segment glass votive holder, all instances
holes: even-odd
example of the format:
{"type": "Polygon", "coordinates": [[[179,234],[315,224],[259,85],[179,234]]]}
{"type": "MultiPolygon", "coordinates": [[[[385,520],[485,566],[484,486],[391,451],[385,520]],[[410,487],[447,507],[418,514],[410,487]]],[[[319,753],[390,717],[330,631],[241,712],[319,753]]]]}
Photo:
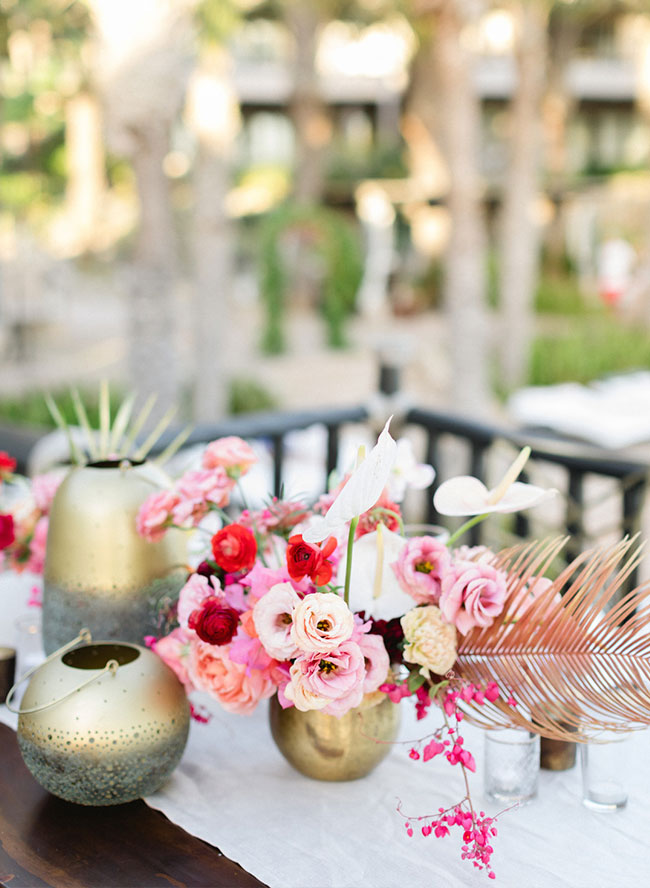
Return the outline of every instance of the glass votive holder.
{"type": "Polygon", "coordinates": [[[485,732],[485,757],[484,776],[486,797],[493,802],[526,804],[536,797],[540,764],[540,740],[539,735],[520,728],[509,728],[485,732]]]}
{"type": "Polygon", "coordinates": [[[405,524],[404,529],[405,536],[408,538],[420,537],[425,536],[432,537],[439,540],[444,543],[449,539],[450,533],[446,528],[440,525],[428,524],[405,524]]]}
{"type": "Polygon", "coordinates": [[[44,657],[41,626],[41,610],[34,608],[32,612],[22,615],[15,620],[14,625],[15,646],[17,650],[17,664],[16,671],[18,676],[22,675],[29,669],[43,661],[44,657]]]}
{"type": "Polygon", "coordinates": [[[580,754],[582,777],[582,796],[583,804],[590,809],[601,812],[611,812],[624,808],[628,799],[628,792],[623,776],[626,749],[629,733],[603,732],[595,738],[597,742],[580,744],[580,754]]]}

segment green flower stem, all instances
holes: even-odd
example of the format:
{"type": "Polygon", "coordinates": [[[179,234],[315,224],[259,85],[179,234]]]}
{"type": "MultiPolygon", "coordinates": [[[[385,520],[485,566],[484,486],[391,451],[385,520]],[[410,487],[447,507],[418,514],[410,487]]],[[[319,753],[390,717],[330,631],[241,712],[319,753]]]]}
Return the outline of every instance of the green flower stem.
{"type": "Polygon", "coordinates": [[[483,514],[475,516],[470,519],[458,528],[449,538],[446,543],[447,547],[451,547],[466,531],[486,519],[490,513],[483,513],[483,514]]]}
{"type": "Polygon", "coordinates": [[[351,575],[352,555],[355,534],[359,519],[358,516],[351,520],[350,525],[348,538],[346,570],[344,590],[344,599],[346,604],[349,605],[349,596],[351,575]]]}

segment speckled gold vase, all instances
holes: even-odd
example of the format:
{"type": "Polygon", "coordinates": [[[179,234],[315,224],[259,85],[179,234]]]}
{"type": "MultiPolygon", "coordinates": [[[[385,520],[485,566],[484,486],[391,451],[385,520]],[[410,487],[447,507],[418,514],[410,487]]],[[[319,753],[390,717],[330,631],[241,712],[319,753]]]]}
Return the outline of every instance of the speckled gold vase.
{"type": "Polygon", "coordinates": [[[173,671],[149,650],[140,646],[109,642],[98,642],[81,646],[53,658],[35,672],[22,698],[18,726],[18,742],[27,767],[42,786],[59,797],[78,804],[98,806],[124,803],[154,792],[165,781],[179,761],[186,743],[189,726],[189,707],[184,689],[173,671]]]}
{"type": "Polygon", "coordinates": [[[386,695],[377,692],[365,697],[363,703],[339,718],[315,710],[303,712],[293,707],[282,709],[275,695],[270,702],[270,725],[272,735],[281,753],[290,764],[305,776],[324,781],[340,781],[353,780],[366,776],[388,755],[397,736],[400,722],[400,710],[398,705],[392,703],[386,695]]]}
{"type": "Polygon", "coordinates": [[[50,513],[44,573],[43,618],[43,639],[45,652],[49,654],[76,636],[82,627],[88,627],[94,637],[141,643],[145,635],[152,633],[156,602],[168,595],[175,596],[186,578],[185,562],[186,538],[182,531],[171,529],[159,543],[149,543],[137,534],[136,516],[140,506],[149,495],[160,488],[161,477],[157,468],[149,464],[137,465],[125,461],[120,464],[112,462],[73,468],[57,490],[50,513]]]}

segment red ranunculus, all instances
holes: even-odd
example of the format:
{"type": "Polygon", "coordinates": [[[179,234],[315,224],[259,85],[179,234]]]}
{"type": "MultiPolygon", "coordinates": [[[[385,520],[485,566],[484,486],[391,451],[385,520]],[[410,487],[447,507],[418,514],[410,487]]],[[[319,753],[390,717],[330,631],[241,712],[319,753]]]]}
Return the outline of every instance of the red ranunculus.
{"type": "Polygon", "coordinates": [[[222,569],[229,573],[244,571],[249,571],[254,565],[257,552],[257,545],[254,534],[248,529],[238,524],[231,524],[223,528],[212,537],[212,550],[215,561],[222,569]]]}
{"type": "Polygon", "coordinates": [[[13,516],[9,514],[0,514],[0,551],[11,545],[15,540],[14,521],[13,516]]]}
{"type": "Polygon", "coordinates": [[[4,451],[0,451],[0,480],[8,478],[15,470],[17,463],[16,459],[10,457],[8,453],[4,451]]]}
{"type": "Polygon", "coordinates": [[[286,553],[288,571],[291,578],[295,580],[300,580],[307,575],[317,585],[321,586],[329,583],[333,573],[332,565],[326,559],[336,549],[337,541],[333,536],[329,538],[322,549],[318,546],[305,542],[300,534],[289,537],[286,553]]]}
{"type": "Polygon", "coordinates": [[[188,620],[188,626],[195,631],[201,640],[207,643],[219,646],[229,643],[232,639],[237,629],[239,621],[239,613],[232,608],[225,606],[215,597],[209,597],[202,602],[202,607],[191,613],[188,620]]]}

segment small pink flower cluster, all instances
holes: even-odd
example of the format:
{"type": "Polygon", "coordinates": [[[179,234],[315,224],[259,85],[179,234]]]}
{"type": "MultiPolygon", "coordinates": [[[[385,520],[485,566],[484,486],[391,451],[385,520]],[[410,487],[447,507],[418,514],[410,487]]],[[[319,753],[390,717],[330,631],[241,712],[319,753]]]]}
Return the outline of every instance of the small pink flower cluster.
{"type": "Polygon", "coordinates": [[[177,480],[172,489],[154,493],[145,500],[137,514],[136,525],[139,535],[151,542],[158,542],[163,538],[169,527],[174,526],[189,529],[197,526],[212,508],[222,509],[229,504],[231,493],[237,482],[257,460],[255,453],[245,441],[236,437],[227,437],[211,442],[202,456],[202,469],[188,471],[177,480]]]}
{"type": "Polygon", "coordinates": [[[439,808],[435,815],[405,817],[405,826],[408,837],[414,836],[414,824],[420,825],[421,834],[426,837],[432,834],[437,838],[443,838],[450,834],[450,829],[457,827],[463,830],[461,853],[461,858],[471,860],[474,866],[480,870],[486,869],[489,879],[497,878],[491,866],[491,858],[494,851],[491,842],[498,832],[495,824],[498,817],[489,817],[482,810],[478,815],[470,808],[464,807],[466,800],[448,809],[439,808]]]}

